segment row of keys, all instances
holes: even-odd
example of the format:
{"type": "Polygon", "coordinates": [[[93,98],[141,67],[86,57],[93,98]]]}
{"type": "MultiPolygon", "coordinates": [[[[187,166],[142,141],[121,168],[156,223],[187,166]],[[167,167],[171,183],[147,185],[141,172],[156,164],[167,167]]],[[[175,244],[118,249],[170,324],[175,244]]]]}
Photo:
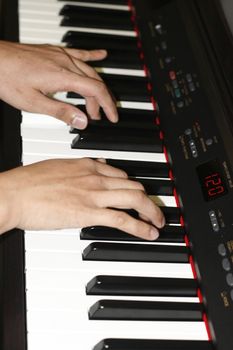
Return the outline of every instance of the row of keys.
{"type": "MultiPolygon", "coordinates": [[[[48,120],[44,115],[40,120],[24,112],[22,132],[23,136],[24,162],[26,163],[56,156],[75,157],[85,156],[111,158],[108,162],[116,166],[120,164],[131,177],[147,178],[143,184],[148,185],[148,174],[151,178],[157,177],[156,184],[157,190],[162,187],[170,190],[167,194],[155,192],[155,197],[165,208],[167,219],[177,223],[167,224],[165,230],[167,235],[162,246],[156,242],[143,242],[125,233],[115,232],[109,228],[96,227],[77,230],[26,232],[26,270],[28,349],[52,348],[73,350],[78,346],[84,350],[112,346],[114,342],[105,343],[104,338],[114,338],[121,343],[123,338],[151,339],[198,339],[197,345],[206,344],[207,337],[202,317],[201,307],[196,296],[196,286],[188,260],[188,253],[184,243],[184,231],[179,224],[179,214],[172,191],[174,187],[169,179],[169,170],[163,153],[143,152],[109,151],[101,149],[70,149],[71,140],[75,137],[60,122],[48,120]],[[142,260],[148,254],[141,254],[141,249],[148,250],[162,249],[164,253],[172,250],[185,258],[185,262],[135,262],[135,255],[133,261],[128,261],[129,254],[140,254],[142,260]],[[153,306],[162,316],[165,309],[171,321],[148,321],[148,307],[153,306]],[[125,306],[126,302],[138,316],[129,321],[125,306]],[[124,250],[126,256],[119,256],[122,251],[121,233],[126,238],[128,250],[124,250]],[[171,320],[171,313],[174,317],[178,311],[183,321],[171,320]],[[121,315],[119,320],[113,319],[119,309],[121,315]],[[189,320],[185,322],[181,315],[185,311],[189,320]],[[112,261],[112,252],[118,257],[118,261],[112,261]],[[142,288],[142,277],[146,288],[142,288]],[[101,260],[104,252],[106,261],[101,260]],[[138,295],[133,295],[137,287],[138,295]],[[121,279],[121,291],[118,283],[121,279]],[[100,301],[100,292],[104,302],[100,301]],[[143,169],[148,169],[147,175],[143,169]],[[171,238],[177,235],[178,239],[171,238]]],[[[131,108],[126,121],[121,110],[123,123],[129,123],[130,114],[134,119],[134,110],[138,120],[138,130],[140,125],[138,109],[151,113],[153,106],[148,97],[147,84],[138,51],[135,31],[116,28],[59,27],[62,18],[54,15],[51,9],[55,9],[58,14],[64,4],[71,6],[74,2],[42,1],[39,5],[36,1],[21,0],[21,4],[28,4],[28,11],[20,5],[20,12],[25,20],[21,32],[23,42],[47,42],[88,49],[93,48],[107,48],[109,55],[107,59],[100,63],[94,62],[94,66],[100,68],[106,81],[118,95],[118,105],[122,108],[131,108]],[[114,74],[124,73],[125,77],[116,78],[106,75],[112,72],[106,68],[114,68],[114,74]],[[33,20],[33,11],[39,7],[42,16],[37,20],[33,20]],[[43,16],[47,21],[47,25],[43,20],[43,16]],[[134,75],[138,79],[130,79],[134,75]]],[[[119,6],[125,6],[124,11],[129,10],[125,2],[116,0],[104,5],[104,1],[90,1],[88,5],[119,6]]],[[[59,99],[76,104],[85,104],[79,96],[59,94],[59,99]]],[[[157,139],[158,132],[155,125],[151,123],[151,138],[157,139]]],[[[91,127],[90,140],[98,131],[94,123],[91,127]]],[[[144,126],[147,113],[141,114],[144,126]]],[[[141,129],[141,133],[147,133],[147,126],[141,129]]],[[[83,7],[84,2],[75,2],[83,7]]],[[[137,127],[133,127],[130,137],[137,127]]],[[[154,251],[149,255],[154,258],[154,251]]],[[[119,137],[118,131],[114,132],[119,137]]],[[[116,341],[115,346],[120,346],[116,341]]],[[[74,24],[70,22],[62,24],[74,24]]]]}

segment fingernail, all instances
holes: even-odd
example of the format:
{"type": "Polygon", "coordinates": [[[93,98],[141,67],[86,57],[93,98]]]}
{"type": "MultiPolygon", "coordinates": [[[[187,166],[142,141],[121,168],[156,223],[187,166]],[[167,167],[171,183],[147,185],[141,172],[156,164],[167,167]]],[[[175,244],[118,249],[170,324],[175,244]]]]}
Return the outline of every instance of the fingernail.
{"type": "Polygon", "coordinates": [[[108,52],[104,49],[99,49],[98,51],[103,54],[106,54],[108,52]]]}
{"type": "Polygon", "coordinates": [[[157,239],[159,237],[159,233],[158,230],[152,227],[150,231],[150,239],[153,240],[157,239]]]}
{"type": "Polygon", "coordinates": [[[81,114],[82,115],[75,115],[72,121],[71,126],[78,129],[84,129],[87,125],[87,118],[86,116],[81,114]]]}
{"type": "Polygon", "coordinates": [[[165,223],[165,217],[163,216],[160,223],[160,228],[164,227],[165,223]]]}

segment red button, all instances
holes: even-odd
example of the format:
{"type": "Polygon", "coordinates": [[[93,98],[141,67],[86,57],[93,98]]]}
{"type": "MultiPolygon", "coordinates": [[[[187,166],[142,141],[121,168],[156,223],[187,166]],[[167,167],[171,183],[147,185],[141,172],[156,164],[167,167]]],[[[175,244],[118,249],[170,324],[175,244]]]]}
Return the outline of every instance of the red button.
{"type": "Polygon", "coordinates": [[[176,78],[176,72],[174,71],[170,71],[169,74],[171,80],[175,80],[176,78]]]}

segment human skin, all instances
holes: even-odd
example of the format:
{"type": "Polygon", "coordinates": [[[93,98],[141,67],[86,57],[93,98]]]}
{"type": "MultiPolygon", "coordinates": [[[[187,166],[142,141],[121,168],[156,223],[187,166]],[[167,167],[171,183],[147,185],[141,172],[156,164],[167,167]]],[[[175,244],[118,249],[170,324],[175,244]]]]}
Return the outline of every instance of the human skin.
{"type": "Polygon", "coordinates": [[[99,225],[114,227],[144,239],[152,240],[158,237],[158,229],[164,225],[164,218],[161,211],[146,194],[144,188],[139,182],[128,179],[125,172],[108,165],[102,161],[85,158],[81,159],[58,159],[42,161],[31,165],[19,167],[0,174],[0,189],[1,195],[0,218],[0,234],[15,227],[31,230],[72,228],[99,225]],[[140,216],[137,220],[121,210],[112,209],[113,207],[119,209],[130,208],[139,212],[140,216]]]}
{"type": "Polygon", "coordinates": [[[88,117],[92,119],[100,119],[99,108],[102,107],[108,119],[113,122],[118,122],[118,116],[115,102],[113,96],[96,71],[91,67],[85,63],[86,61],[101,60],[107,56],[106,50],[94,50],[90,51],[64,48],[51,45],[31,45],[0,41],[0,98],[11,105],[18,109],[35,113],[50,115],[63,121],[67,124],[80,129],[84,129],[88,123],[88,117]],[[81,95],[85,98],[87,115],[76,106],[56,100],[52,97],[55,92],[72,91],[81,95]]]}
{"type": "MultiPolygon", "coordinates": [[[[109,166],[103,160],[79,159],[68,160],[62,159],[55,159],[20,167],[0,174],[0,234],[15,227],[32,230],[72,228],[94,225],[104,225],[118,228],[131,234],[146,239],[156,239],[158,235],[158,229],[164,225],[164,217],[160,210],[147,195],[142,185],[138,182],[129,180],[123,171],[109,166]],[[124,212],[116,209],[136,209],[139,213],[139,219],[132,218],[124,212]]],[[[57,118],[74,127],[82,129],[88,125],[88,118],[100,119],[99,108],[102,107],[108,119],[113,122],[117,122],[118,116],[114,99],[108,89],[94,69],[88,66],[85,61],[97,60],[106,57],[106,51],[102,50],[89,51],[63,48],[49,45],[27,45],[0,41],[0,98],[18,109],[34,113],[46,114],[57,118]],[[52,95],[59,91],[74,91],[85,97],[87,114],[85,114],[75,106],[52,99],[52,95]]]]}

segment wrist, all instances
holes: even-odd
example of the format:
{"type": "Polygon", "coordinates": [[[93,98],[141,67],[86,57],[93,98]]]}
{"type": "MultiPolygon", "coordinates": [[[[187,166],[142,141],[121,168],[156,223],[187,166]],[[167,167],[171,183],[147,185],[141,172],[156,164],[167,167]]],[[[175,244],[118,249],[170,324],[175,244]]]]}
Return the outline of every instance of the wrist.
{"type": "Polygon", "coordinates": [[[0,194],[1,192],[0,201],[0,234],[2,234],[12,229],[17,226],[14,219],[15,216],[14,211],[13,199],[11,195],[10,191],[7,190],[7,186],[4,186],[4,179],[3,172],[0,176],[0,194]]]}

